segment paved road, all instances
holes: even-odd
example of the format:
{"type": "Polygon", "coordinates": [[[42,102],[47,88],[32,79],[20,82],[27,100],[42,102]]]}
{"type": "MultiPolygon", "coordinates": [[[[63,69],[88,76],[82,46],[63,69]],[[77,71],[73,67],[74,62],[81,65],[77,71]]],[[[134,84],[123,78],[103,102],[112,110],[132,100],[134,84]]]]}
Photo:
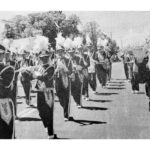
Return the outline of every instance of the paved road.
{"type": "MultiPolygon", "coordinates": [[[[71,113],[75,121],[64,122],[62,113],[62,109],[58,101],[55,102],[55,119],[54,121],[55,131],[59,139],[127,139],[150,138],[150,113],[148,110],[148,100],[145,95],[144,85],[140,85],[140,94],[131,94],[131,87],[129,82],[125,80],[124,72],[123,68],[122,63],[114,63],[112,73],[112,79],[109,84],[107,89],[102,89],[99,84],[97,90],[97,94],[93,94],[90,90],[90,101],[83,101],[84,108],[80,109],[77,108],[73,100],[71,104],[71,113]]],[[[16,139],[47,139],[47,135],[38,114],[36,107],[28,108],[26,107],[25,103],[24,94],[21,87],[19,88],[18,107],[18,115],[21,119],[16,121],[16,139]]],[[[34,93],[32,96],[32,105],[36,106],[36,96],[34,93]]]]}

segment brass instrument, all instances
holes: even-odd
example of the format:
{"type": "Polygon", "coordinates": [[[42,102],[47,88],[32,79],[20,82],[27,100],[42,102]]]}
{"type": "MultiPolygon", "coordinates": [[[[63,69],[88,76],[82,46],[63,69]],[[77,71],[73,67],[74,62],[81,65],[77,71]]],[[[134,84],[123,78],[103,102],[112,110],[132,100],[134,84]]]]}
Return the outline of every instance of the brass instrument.
{"type": "Polygon", "coordinates": [[[69,86],[68,73],[68,69],[63,59],[62,60],[58,59],[57,64],[57,68],[55,70],[55,74],[57,74],[58,79],[61,75],[62,81],[62,82],[65,88],[67,88],[69,86]]]}
{"type": "Polygon", "coordinates": [[[78,65],[74,62],[73,66],[73,70],[74,76],[72,79],[72,81],[75,81],[75,74],[78,74],[78,76],[81,82],[83,82],[83,78],[84,78],[82,73],[82,69],[84,69],[79,65],[78,65]]]}

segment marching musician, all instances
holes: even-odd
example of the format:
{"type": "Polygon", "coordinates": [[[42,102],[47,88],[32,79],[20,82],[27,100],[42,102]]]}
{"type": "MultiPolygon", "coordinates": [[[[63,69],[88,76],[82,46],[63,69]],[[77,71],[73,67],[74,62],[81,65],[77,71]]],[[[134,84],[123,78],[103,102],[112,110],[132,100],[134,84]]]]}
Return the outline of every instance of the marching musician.
{"type": "Polygon", "coordinates": [[[121,57],[123,60],[124,70],[127,81],[129,78],[129,73],[128,66],[129,58],[129,54],[126,52],[125,51],[123,55],[121,55],[121,57]]]}
{"type": "MultiPolygon", "coordinates": [[[[26,102],[27,106],[31,104],[31,95],[30,97],[31,91],[31,85],[32,87],[31,82],[32,78],[32,74],[29,70],[25,69],[21,71],[21,78],[20,78],[24,91],[26,99],[26,102]]],[[[28,67],[29,67],[29,60],[28,56],[29,58],[29,53],[24,50],[22,55],[23,61],[22,59],[21,67],[25,67],[23,68],[28,67]]]]}
{"type": "MultiPolygon", "coordinates": [[[[6,64],[11,66],[14,67],[15,71],[19,69],[19,65],[16,59],[16,55],[15,52],[12,52],[12,55],[11,53],[8,49],[5,53],[5,58],[6,64]]],[[[17,97],[17,84],[19,72],[15,72],[15,75],[13,83],[13,92],[11,92],[12,96],[12,101],[13,99],[15,110],[15,114],[17,118],[17,105],[16,101],[17,97]]]]}
{"type": "Polygon", "coordinates": [[[71,74],[72,70],[72,66],[71,59],[70,59],[66,56],[65,49],[63,48],[61,48],[57,50],[58,55],[57,60],[57,66],[55,70],[55,74],[56,74],[55,78],[56,84],[56,92],[59,99],[60,103],[63,108],[64,114],[64,119],[65,121],[69,120],[69,109],[70,105],[69,107],[70,92],[71,88],[70,90],[70,81],[69,77],[71,74]]]}
{"type": "Polygon", "coordinates": [[[88,53],[88,49],[84,47],[83,48],[81,51],[81,57],[82,61],[81,59],[81,64],[83,68],[82,70],[84,78],[83,83],[83,87],[82,94],[85,100],[89,100],[89,96],[88,83],[89,85],[88,78],[88,68],[90,65],[90,59],[88,53]]]}
{"type": "Polygon", "coordinates": [[[88,69],[89,83],[91,88],[92,88],[94,95],[96,92],[97,85],[96,82],[96,68],[95,70],[96,61],[94,59],[94,53],[93,49],[89,49],[89,53],[90,63],[90,67],[89,65],[88,69]]]}
{"type": "Polygon", "coordinates": [[[35,71],[33,75],[33,78],[38,80],[36,85],[37,93],[37,107],[44,126],[46,129],[48,133],[48,138],[51,139],[56,138],[56,136],[54,134],[54,126],[53,128],[54,120],[54,69],[55,71],[54,66],[51,66],[49,62],[50,60],[49,61],[50,54],[48,50],[47,49],[43,49],[39,54],[39,58],[41,63],[38,69],[38,71],[35,71]]]}
{"type": "Polygon", "coordinates": [[[102,88],[105,88],[107,80],[107,63],[105,62],[106,56],[106,52],[104,51],[104,47],[102,46],[101,45],[98,49],[98,50],[95,55],[95,58],[93,58],[97,61],[96,68],[97,76],[99,81],[102,86],[102,88]]]}
{"type": "Polygon", "coordinates": [[[83,79],[83,75],[82,68],[81,64],[83,64],[83,62],[81,58],[81,55],[77,54],[76,55],[75,49],[70,49],[68,52],[70,56],[71,61],[72,59],[72,65],[73,63],[72,68],[71,83],[71,93],[76,103],[78,108],[81,108],[82,106],[82,95],[83,79]]]}
{"type": "Polygon", "coordinates": [[[15,75],[14,69],[13,67],[6,64],[5,63],[4,61],[5,57],[5,53],[6,49],[1,45],[0,46],[0,139],[10,139],[14,138],[14,124],[15,118],[14,105],[12,101],[11,95],[13,87],[14,73],[15,75]]]}

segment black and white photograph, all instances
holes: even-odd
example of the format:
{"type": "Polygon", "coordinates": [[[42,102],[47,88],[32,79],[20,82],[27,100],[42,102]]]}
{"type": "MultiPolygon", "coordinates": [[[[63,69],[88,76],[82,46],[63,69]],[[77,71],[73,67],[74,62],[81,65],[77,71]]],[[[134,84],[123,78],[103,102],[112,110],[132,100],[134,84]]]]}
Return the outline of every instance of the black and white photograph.
{"type": "Polygon", "coordinates": [[[0,139],[51,139],[146,139],[150,139],[150,11],[76,11],[51,10],[47,11],[0,11],[0,139]]]}

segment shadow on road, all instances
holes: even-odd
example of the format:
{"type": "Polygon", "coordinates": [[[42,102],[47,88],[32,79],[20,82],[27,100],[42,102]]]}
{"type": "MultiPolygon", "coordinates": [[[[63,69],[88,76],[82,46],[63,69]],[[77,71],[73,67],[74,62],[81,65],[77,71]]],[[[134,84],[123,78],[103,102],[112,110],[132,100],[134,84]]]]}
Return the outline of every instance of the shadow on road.
{"type": "Polygon", "coordinates": [[[24,102],[17,102],[17,104],[22,104],[24,102]]]}
{"type": "Polygon", "coordinates": [[[25,99],[27,97],[23,96],[17,96],[17,99],[25,99]]]}
{"type": "Polygon", "coordinates": [[[102,95],[106,96],[115,95],[119,93],[101,93],[97,92],[97,93],[94,94],[97,95],[102,95]]]}
{"type": "Polygon", "coordinates": [[[102,107],[96,107],[90,106],[92,107],[87,106],[83,106],[80,108],[84,109],[93,110],[108,110],[108,108],[102,107]]]}
{"type": "Polygon", "coordinates": [[[123,87],[107,87],[107,89],[118,90],[126,89],[123,87]]]}
{"type": "Polygon", "coordinates": [[[55,99],[55,102],[59,102],[59,100],[57,99],[55,99]]]}
{"type": "Polygon", "coordinates": [[[116,87],[122,87],[126,85],[122,84],[109,84],[109,86],[116,87]]]}
{"type": "Polygon", "coordinates": [[[116,80],[123,81],[128,79],[120,79],[112,78],[112,80],[116,80]]]}
{"type": "Polygon", "coordinates": [[[36,110],[37,107],[33,105],[30,105],[29,108],[35,108],[36,110]]]}
{"type": "Polygon", "coordinates": [[[122,84],[126,82],[120,81],[111,81],[108,83],[112,83],[116,84],[117,83],[118,84],[122,84]]]}
{"type": "Polygon", "coordinates": [[[98,124],[106,124],[107,122],[100,121],[86,120],[80,120],[74,119],[72,116],[69,120],[69,121],[73,121],[73,122],[81,124],[81,126],[89,125],[98,124]]]}
{"type": "Polygon", "coordinates": [[[65,140],[70,138],[62,138],[58,137],[54,139],[59,140],[65,140]]]}
{"type": "Polygon", "coordinates": [[[89,99],[89,101],[96,102],[106,103],[107,102],[112,102],[112,100],[99,100],[89,99]]]}
{"type": "Polygon", "coordinates": [[[136,94],[145,94],[145,92],[139,92],[136,94]]]}
{"type": "Polygon", "coordinates": [[[17,120],[22,121],[41,121],[41,119],[37,118],[28,117],[25,117],[21,118],[17,118],[17,120]]]}
{"type": "MultiPolygon", "coordinates": [[[[17,96],[17,99],[25,99],[27,97],[25,96],[17,96]]],[[[37,96],[33,95],[30,97],[33,98],[37,96]]]]}

